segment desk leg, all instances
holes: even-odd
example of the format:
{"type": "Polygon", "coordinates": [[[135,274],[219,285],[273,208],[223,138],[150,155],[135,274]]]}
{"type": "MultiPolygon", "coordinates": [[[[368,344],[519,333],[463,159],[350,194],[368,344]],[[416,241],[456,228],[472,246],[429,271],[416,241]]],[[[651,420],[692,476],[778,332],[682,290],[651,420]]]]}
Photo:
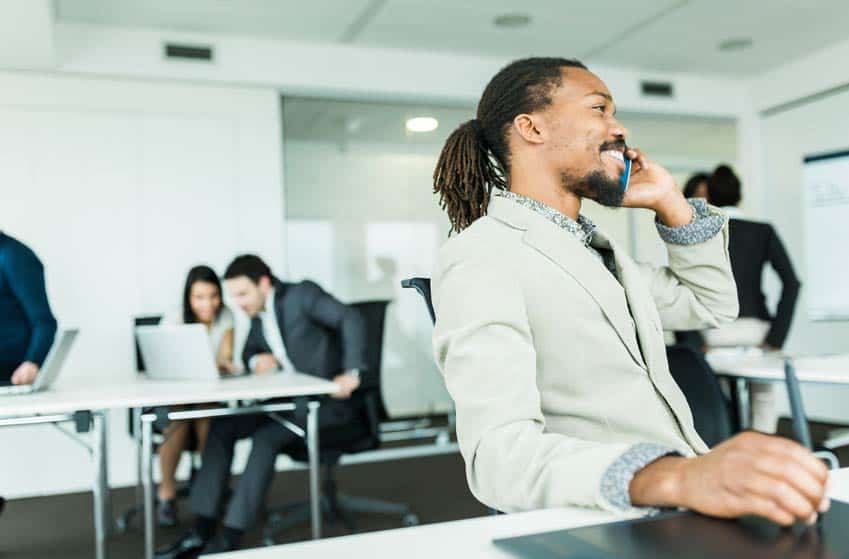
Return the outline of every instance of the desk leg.
{"type": "Polygon", "coordinates": [[[134,441],[136,448],[136,489],[135,493],[136,497],[136,503],[141,503],[143,500],[143,489],[142,485],[143,475],[143,454],[142,431],[142,424],[141,417],[143,412],[142,408],[133,408],[134,436],[134,441]]]}
{"type": "Polygon", "coordinates": [[[108,479],[107,450],[107,435],[105,411],[93,413],[92,459],[94,463],[95,474],[93,488],[95,535],[95,546],[97,559],[106,559],[107,555],[106,548],[106,539],[110,531],[110,506],[108,479]]]}
{"type": "Polygon", "coordinates": [[[310,501],[312,533],[312,539],[319,539],[321,536],[321,511],[319,487],[319,475],[318,452],[319,448],[318,435],[318,414],[319,402],[309,402],[308,406],[307,427],[306,432],[309,463],[310,501]]]}
{"type": "Polygon", "coordinates": [[[141,420],[142,424],[142,481],[144,497],[143,502],[144,531],[145,547],[145,559],[153,559],[154,555],[155,528],[153,515],[154,509],[152,469],[153,422],[155,418],[154,416],[142,416],[141,420]]]}
{"type": "Polygon", "coordinates": [[[748,380],[740,377],[735,377],[736,395],[737,405],[740,427],[741,431],[749,429],[751,426],[751,415],[748,380]]]}

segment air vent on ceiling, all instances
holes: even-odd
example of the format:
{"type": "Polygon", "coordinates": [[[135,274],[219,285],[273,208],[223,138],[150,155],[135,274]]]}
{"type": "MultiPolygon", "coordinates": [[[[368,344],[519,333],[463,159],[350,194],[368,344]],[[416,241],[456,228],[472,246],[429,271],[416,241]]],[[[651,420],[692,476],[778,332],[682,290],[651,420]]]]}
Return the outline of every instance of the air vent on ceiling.
{"type": "Polygon", "coordinates": [[[166,58],[191,60],[200,61],[212,61],[213,55],[212,47],[204,46],[167,43],[164,45],[166,58]]]}
{"type": "Polygon", "coordinates": [[[643,81],[641,84],[641,93],[646,96],[670,98],[674,96],[674,91],[672,83],[668,82],[661,82],[643,81]]]}

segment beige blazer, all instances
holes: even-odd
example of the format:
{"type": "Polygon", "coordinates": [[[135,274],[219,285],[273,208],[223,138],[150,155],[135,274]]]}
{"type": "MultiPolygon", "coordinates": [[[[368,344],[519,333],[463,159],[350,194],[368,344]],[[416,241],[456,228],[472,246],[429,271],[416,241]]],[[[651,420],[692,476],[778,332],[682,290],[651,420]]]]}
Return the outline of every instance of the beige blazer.
{"type": "Polygon", "coordinates": [[[637,441],[665,444],[688,456],[709,450],[694,429],[692,416],[684,396],[669,373],[662,330],[688,330],[712,327],[737,317],[738,302],[727,249],[728,228],[706,243],[688,246],[667,245],[670,267],[641,266],[597,229],[592,245],[613,249],[621,283],[575,237],[537,213],[508,199],[493,197],[486,215],[442,247],[434,280],[434,297],[437,319],[434,336],[435,357],[456,407],[458,438],[471,491],[482,502],[505,512],[569,505],[609,508],[600,494],[600,481],[607,467],[637,441]]]}

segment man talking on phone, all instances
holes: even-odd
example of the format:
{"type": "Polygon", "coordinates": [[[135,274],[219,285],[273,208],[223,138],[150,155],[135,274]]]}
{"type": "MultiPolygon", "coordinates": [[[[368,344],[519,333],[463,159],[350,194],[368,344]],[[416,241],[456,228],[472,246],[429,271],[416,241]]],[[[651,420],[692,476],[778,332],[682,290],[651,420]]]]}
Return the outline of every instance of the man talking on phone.
{"type": "Polygon", "coordinates": [[[721,518],[757,514],[783,525],[813,521],[827,507],[825,466],[803,447],[789,440],[745,432],[709,450],[696,431],[688,403],[669,372],[662,331],[710,328],[735,319],[739,308],[728,253],[727,217],[703,201],[685,200],[668,171],[626,143],[628,132],[617,119],[614,99],[604,82],[574,59],[534,58],[513,62],[494,76],[483,92],[475,119],[463,124],[449,136],[434,174],[435,189],[457,235],[443,246],[433,281],[437,320],[434,336],[435,356],[456,406],[458,436],[470,488],[480,501],[505,512],[566,505],[598,507],[614,511],[654,511],[658,507],[684,507],[721,518]],[[579,211],[585,198],[610,207],[644,208],[655,212],[658,233],[665,243],[669,259],[668,267],[641,266],[579,211]],[[630,185],[623,181],[627,160],[631,160],[630,185]]]}

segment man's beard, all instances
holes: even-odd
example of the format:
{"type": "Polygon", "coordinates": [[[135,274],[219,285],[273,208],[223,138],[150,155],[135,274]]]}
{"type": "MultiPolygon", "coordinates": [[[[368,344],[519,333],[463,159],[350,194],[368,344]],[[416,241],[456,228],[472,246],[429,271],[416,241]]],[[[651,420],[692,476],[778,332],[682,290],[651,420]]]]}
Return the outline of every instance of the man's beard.
{"type": "Polygon", "coordinates": [[[625,195],[619,180],[612,179],[602,170],[595,170],[580,178],[574,176],[568,173],[561,173],[561,184],[567,189],[582,197],[591,199],[601,205],[608,207],[621,207],[625,195]]]}

